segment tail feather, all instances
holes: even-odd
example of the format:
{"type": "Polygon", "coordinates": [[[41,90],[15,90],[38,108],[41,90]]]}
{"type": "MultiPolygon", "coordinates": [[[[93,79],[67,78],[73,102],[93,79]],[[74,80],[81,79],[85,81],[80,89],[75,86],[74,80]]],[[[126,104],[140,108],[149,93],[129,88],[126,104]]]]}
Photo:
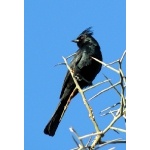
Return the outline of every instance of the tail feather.
{"type": "Polygon", "coordinates": [[[76,89],[73,87],[73,88],[67,89],[61,98],[61,100],[54,114],[51,119],[46,126],[44,130],[44,133],[50,136],[54,136],[60,122],[69,104],[71,99],[78,93],[78,90],[76,89]],[[74,90],[72,89],[74,88],[74,90]]]}
{"type": "Polygon", "coordinates": [[[65,112],[67,107],[66,104],[67,103],[65,103],[62,101],[61,101],[58,106],[54,114],[51,119],[46,126],[44,130],[44,133],[49,135],[50,136],[54,136],[58,126],[65,112]]]}

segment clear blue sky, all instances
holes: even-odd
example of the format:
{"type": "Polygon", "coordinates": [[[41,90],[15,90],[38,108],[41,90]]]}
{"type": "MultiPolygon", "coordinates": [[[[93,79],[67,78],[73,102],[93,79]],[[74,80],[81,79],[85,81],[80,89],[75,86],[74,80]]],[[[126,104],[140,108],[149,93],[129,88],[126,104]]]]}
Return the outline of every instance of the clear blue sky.
{"type": "MultiPolygon", "coordinates": [[[[72,139],[69,127],[74,127],[80,136],[94,131],[92,124],[89,120],[87,112],[79,94],[74,98],[64,116],[54,137],[50,137],[44,134],[43,130],[48,121],[53,113],[59,102],[59,96],[64,78],[67,70],[65,66],[54,67],[54,65],[60,62],[63,62],[62,56],[66,57],[78,50],[76,44],[72,43],[71,40],[76,38],[86,27],[93,26],[94,36],[100,44],[104,62],[111,62],[119,58],[126,48],[126,0],[97,0],[89,1],[85,0],[79,1],[64,0],[62,1],[40,0],[33,1],[29,0],[25,0],[25,26],[24,30],[25,40],[25,50],[24,54],[25,62],[25,91],[24,93],[25,97],[24,101],[25,109],[25,114],[24,118],[25,124],[25,128],[24,132],[25,138],[25,150],[68,150],[76,146],[72,139]]],[[[101,95],[90,102],[97,120],[100,128],[104,129],[112,117],[101,118],[99,115],[99,111],[117,102],[118,98],[114,92],[110,92],[109,95],[105,94],[101,95]]],[[[106,68],[103,68],[100,74],[96,78],[93,83],[96,83],[105,79],[101,73],[104,73],[111,78],[114,83],[117,81],[116,74],[106,68]]],[[[110,131],[104,139],[111,140],[120,137],[126,137],[122,134],[119,135],[110,131]]],[[[110,86],[107,84],[91,91],[86,94],[87,98],[89,98],[105,87],[110,86]]],[[[104,150],[114,146],[118,149],[124,150],[125,146],[121,145],[110,145],[101,149],[104,150]]],[[[122,122],[118,122],[117,126],[122,125],[122,122]]]]}

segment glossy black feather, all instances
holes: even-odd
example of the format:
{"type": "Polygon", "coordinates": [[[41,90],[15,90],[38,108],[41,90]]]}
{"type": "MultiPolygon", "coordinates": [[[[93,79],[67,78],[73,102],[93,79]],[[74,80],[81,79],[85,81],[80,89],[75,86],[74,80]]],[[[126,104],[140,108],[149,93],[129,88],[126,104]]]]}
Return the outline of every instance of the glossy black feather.
{"type": "MultiPolygon", "coordinates": [[[[93,32],[90,29],[92,28],[90,27],[85,30],[78,36],[76,40],[74,40],[77,44],[79,48],[70,64],[70,66],[74,73],[75,78],[76,77],[79,84],[81,88],[91,85],[92,81],[95,79],[96,75],[100,72],[102,65],[91,58],[91,56],[96,58],[102,61],[102,56],[99,44],[98,43],[92,36],[93,32]]],[[[68,107],[68,103],[67,102],[69,97],[75,88],[75,84],[73,80],[69,71],[67,71],[66,77],[65,77],[61,92],[60,97],[60,102],[54,114],[51,119],[48,123],[44,130],[44,133],[50,135],[50,136],[54,136],[56,130],[66,110],[65,107],[68,107]]],[[[73,98],[78,92],[77,90],[72,97],[73,98]]]]}

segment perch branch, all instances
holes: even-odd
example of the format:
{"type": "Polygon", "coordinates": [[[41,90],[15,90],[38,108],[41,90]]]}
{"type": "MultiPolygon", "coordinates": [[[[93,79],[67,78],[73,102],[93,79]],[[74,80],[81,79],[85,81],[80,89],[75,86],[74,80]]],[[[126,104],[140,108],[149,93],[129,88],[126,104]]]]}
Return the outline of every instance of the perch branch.
{"type": "MultiPolygon", "coordinates": [[[[88,111],[89,115],[90,118],[93,124],[96,131],[96,132],[100,132],[102,130],[100,130],[93,114],[92,108],[91,108],[87,102],[83,91],[80,87],[77,81],[73,75],[73,74],[70,67],[69,66],[65,58],[63,56],[64,62],[65,62],[68,69],[69,70],[72,77],[76,86],[76,87],[81,95],[83,102],[85,105],[88,111]]],[[[100,134],[96,136],[95,140],[94,140],[92,145],[91,146],[93,149],[95,146],[98,142],[99,140],[100,142],[101,136],[100,134]]]]}

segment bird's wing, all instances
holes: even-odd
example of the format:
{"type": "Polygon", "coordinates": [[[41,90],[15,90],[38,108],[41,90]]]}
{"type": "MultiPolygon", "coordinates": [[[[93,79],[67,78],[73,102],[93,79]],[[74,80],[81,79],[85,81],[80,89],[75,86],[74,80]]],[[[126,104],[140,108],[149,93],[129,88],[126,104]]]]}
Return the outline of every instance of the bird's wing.
{"type": "Polygon", "coordinates": [[[79,69],[80,70],[89,65],[90,65],[92,60],[91,60],[90,56],[92,56],[92,55],[90,47],[83,47],[82,49],[82,53],[81,57],[76,66],[77,68],[76,67],[77,71],[79,69]]]}
{"type": "MultiPolygon", "coordinates": [[[[75,55],[73,60],[71,61],[70,66],[70,67],[73,71],[75,76],[78,75],[76,76],[80,75],[80,71],[91,64],[92,60],[90,57],[91,55],[92,57],[93,52],[93,48],[89,46],[84,46],[86,47],[83,47],[77,51],[76,55],[75,55]]],[[[68,87],[66,88],[71,88],[72,86],[73,84],[74,86],[74,82],[69,71],[68,71],[65,78],[62,89],[60,96],[60,98],[63,96],[65,88],[68,87]]]]}
{"type": "MultiPolygon", "coordinates": [[[[66,77],[65,77],[61,92],[60,97],[61,98],[63,94],[66,87],[68,86],[69,88],[73,83],[74,85],[74,82],[71,76],[70,71],[67,71],[66,77]]],[[[75,65],[76,67],[76,63],[77,65],[78,63],[82,57],[82,51],[81,53],[80,48],[76,53],[73,59],[70,64],[70,68],[72,68],[73,69],[75,65]]]]}

